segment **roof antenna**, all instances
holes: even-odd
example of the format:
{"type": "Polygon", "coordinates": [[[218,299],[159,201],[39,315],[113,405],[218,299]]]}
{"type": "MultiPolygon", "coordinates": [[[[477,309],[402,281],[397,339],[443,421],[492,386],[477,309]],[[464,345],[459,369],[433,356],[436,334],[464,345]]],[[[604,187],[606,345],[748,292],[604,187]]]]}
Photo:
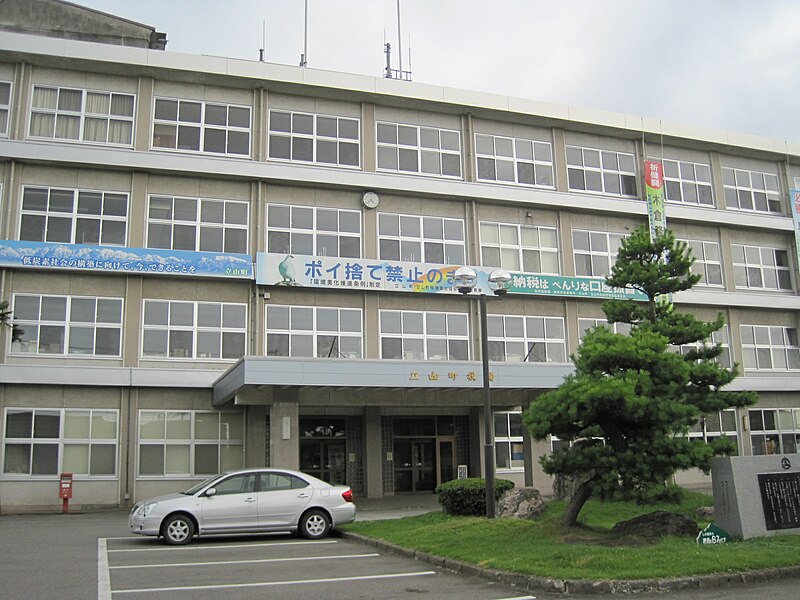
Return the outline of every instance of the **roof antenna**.
{"type": "Polygon", "coordinates": [[[264,63],[265,47],[265,36],[266,38],[265,29],[265,20],[262,20],[262,46],[259,50],[259,61],[264,63]]]}
{"type": "Polygon", "coordinates": [[[307,51],[308,29],[308,0],[305,0],[304,5],[304,51],[301,55],[299,66],[302,67],[307,67],[307,57],[308,53],[307,51]]]}
{"type": "Polygon", "coordinates": [[[411,81],[410,58],[410,47],[409,50],[409,70],[403,70],[402,51],[401,24],[400,0],[397,0],[396,4],[397,8],[398,49],[400,54],[399,63],[399,69],[393,69],[391,66],[391,44],[385,41],[385,30],[384,33],[384,52],[386,56],[386,66],[384,72],[384,78],[397,79],[411,81]]]}

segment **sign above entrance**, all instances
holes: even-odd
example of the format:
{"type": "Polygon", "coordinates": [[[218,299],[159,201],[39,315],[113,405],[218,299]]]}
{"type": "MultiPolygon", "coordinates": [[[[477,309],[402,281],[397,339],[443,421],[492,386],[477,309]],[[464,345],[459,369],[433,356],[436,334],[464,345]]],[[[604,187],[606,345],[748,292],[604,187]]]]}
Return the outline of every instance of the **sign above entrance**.
{"type": "MultiPolygon", "coordinates": [[[[311,256],[270,253],[257,253],[256,280],[257,285],[426,293],[458,293],[453,274],[461,265],[444,265],[368,259],[311,256]]],[[[643,294],[635,290],[625,290],[607,286],[602,278],[561,276],[520,273],[511,273],[513,279],[507,287],[509,293],[551,296],[565,296],[607,299],[612,298],[647,299],[643,294]]],[[[478,276],[475,292],[489,294],[493,293],[488,281],[493,268],[473,267],[478,276]]]]}

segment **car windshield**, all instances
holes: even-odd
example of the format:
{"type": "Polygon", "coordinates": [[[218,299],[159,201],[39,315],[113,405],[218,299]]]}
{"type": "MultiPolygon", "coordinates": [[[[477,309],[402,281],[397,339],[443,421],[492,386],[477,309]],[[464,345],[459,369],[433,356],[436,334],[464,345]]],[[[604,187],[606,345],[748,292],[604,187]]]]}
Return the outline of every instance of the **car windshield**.
{"type": "Polygon", "coordinates": [[[219,474],[207,479],[200,483],[185,491],[181,492],[184,495],[193,495],[208,485],[224,476],[224,472],[223,474],[219,474]]]}

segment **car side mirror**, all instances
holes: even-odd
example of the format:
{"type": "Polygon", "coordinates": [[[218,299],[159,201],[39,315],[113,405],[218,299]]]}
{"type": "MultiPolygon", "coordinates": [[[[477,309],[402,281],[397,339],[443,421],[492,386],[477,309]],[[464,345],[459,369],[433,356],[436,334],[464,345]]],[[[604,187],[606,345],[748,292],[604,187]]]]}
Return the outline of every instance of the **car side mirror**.
{"type": "Polygon", "coordinates": [[[212,487],[205,491],[204,494],[207,497],[211,497],[215,495],[216,493],[216,489],[212,487]]]}

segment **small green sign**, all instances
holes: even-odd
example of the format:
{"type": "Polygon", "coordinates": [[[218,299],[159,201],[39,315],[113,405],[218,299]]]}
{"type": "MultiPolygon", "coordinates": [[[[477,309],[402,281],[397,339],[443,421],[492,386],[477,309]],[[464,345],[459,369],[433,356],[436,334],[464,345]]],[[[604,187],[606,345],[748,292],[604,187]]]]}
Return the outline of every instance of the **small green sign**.
{"type": "Polygon", "coordinates": [[[731,538],[730,534],[724,530],[712,523],[698,533],[696,540],[698,544],[723,544],[729,542],[731,538]]]}

